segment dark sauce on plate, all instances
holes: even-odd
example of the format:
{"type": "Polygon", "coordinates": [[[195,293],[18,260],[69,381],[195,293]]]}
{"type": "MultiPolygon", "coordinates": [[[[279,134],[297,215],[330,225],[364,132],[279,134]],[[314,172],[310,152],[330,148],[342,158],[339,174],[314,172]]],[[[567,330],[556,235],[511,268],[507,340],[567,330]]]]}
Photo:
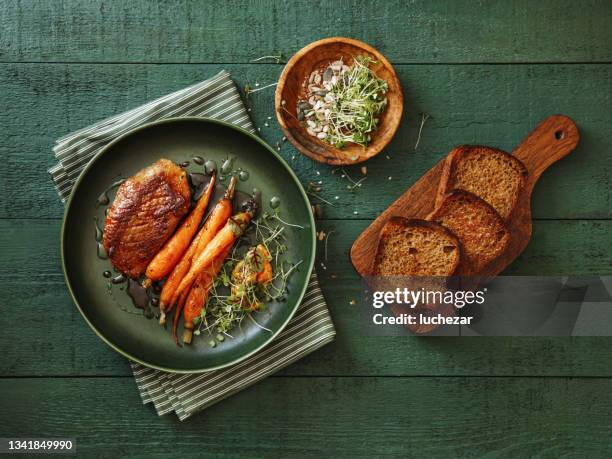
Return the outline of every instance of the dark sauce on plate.
{"type": "Polygon", "coordinates": [[[279,197],[275,196],[271,198],[269,204],[272,209],[277,209],[280,205],[281,202],[279,197]]]}
{"type": "Polygon", "coordinates": [[[142,286],[138,280],[128,279],[127,294],[131,299],[135,307],[143,310],[144,316],[149,319],[153,318],[154,314],[150,307],[151,298],[149,290],[150,289],[142,287],[142,286]]]}
{"type": "Polygon", "coordinates": [[[239,180],[244,182],[248,180],[250,176],[249,172],[245,170],[240,169],[239,171],[238,169],[238,173],[237,175],[239,180]]]}
{"type": "Polygon", "coordinates": [[[96,250],[98,258],[103,259],[101,260],[106,260],[108,257],[106,250],[103,245],[102,241],[103,237],[103,231],[99,225],[99,221],[98,216],[94,217],[95,233],[95,238],[97,246],[96,250]]]}
{"type": "Polygon", "coordinates": [[[217,171],[217,165],[215,161],[211,160],[207,160],[204,164],[204,172],[207,174],[211,174],[217,171]]]}
{"type": "Polygon", "coordinates": [[[108,193],[115,188],[116,188],[122,184],[125,180],[124,178],[118,180],[113,183],[99,195],[96,201],[96,208],[101,206],[105,206],[109,204],[110,202],[110,197],[109,199],[108,193]]]}
{"type": "Polygon", "coordinates": [[[206,174],[195,172],[190,172],[188,175],[188,179],[193,191],[192,196],[194,202],[198,200],[202,194],[206,189],[211,180],[211,176],[206,174]]]}
{"type": "Polygon", "coordinates": [[[231,173],[233,168],[234,158],[228,158],[222,163],[220,171],[222,175],[227,175],[231,173]]]}
{"type": "Polygon", "coordinates": [[[111,279],[111,283],[115,285],[121,284],[125,282],[126,282],[127,278],[124,274],[120,273],[119,273],[111,279]]]}

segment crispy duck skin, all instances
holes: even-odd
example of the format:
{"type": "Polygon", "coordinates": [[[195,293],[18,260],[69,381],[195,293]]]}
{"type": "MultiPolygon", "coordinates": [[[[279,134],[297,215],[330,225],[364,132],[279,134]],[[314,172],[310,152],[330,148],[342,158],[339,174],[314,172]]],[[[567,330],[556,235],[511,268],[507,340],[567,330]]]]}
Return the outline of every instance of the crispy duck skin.
{"type": "Polygon", "coordinates": [[[186,172],[170,160],[162,159],[127,179],[121,184],[106,217],[103,234],[103,244],[114,267],[128,276],[135,279],[143,274],[152,258],[159,252],[165,242],[173,233],[179,222],[189,209],[191,196],[186,172]]]}

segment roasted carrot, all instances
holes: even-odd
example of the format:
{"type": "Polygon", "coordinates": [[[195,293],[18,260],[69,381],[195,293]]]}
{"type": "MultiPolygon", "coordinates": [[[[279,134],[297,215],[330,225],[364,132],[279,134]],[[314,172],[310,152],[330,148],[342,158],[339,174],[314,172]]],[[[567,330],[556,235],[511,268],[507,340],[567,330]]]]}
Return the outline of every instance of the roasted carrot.
{"type": "Polygon", "coordinates": [[[215,206],[211,212],[204,225],[198,233],[183,257],[175,267],[164,284],[160,297],[160,324],[164,325],[166,321],[166,314],[172,307],[179,297],[179,293],[176,292],[177,288],[185,275],[187,274],[191,266],[193,258],[210,242],[218,231],[224,226],[231,215],[232,209],[232,202],[235,189],[236,180],[233,176],[230,184],[223,198],[215,206]]]}
{"type": "Polygon", "coordinates": [[[201,315],[202,310],[205,306],[211,288],[215,279],[221,270],[231,247],[228,247],[219,257],[215,259],[209,269],[200,274],[194,283],[191,289],[184,307],[183,316],[183,342],[187,344],[191,343],[194,324],[194,320],[201,315]]]}
{"type": "Polygon", "coordinates": [[[176,296],[180,295],[182,291],[190,287],[196,278],[206,269],[211,265],[213,261],[229,247],[243,234],[254,215],[257,209],[257,205],[252,199],[244,203],[242,211],[229,219],[225,225],[215,236],[198,256],[195,257],[188,272],[180,283],[175,293],[176,296]]]}
{"type": "MultiPolygon", "coordinates": [[[[182,304],[180,300],[176,307],[173,322],[173,328],[172,333],[176,344],[180,346],[177,331],[181,313],[189,304],[194,303],[200,301],[205,301],[204,298],[202,284],[200,279],[206,279],[206,275],[204,272],[193,284],[189,290],[186,301],[182,304]]],[[[183,296],[181,294],[181,299],[183,296]]]]}
{"type": "Polygon", "coordinates": [[[180,314],[187,300],[191,290],[184,292],[179,298],[176,306],[176,310],[175,315],[173,321],[173,337],[177,346],[182,347],[178,340],[177,333],[178,319],[179,321],[180,314]]]}
{"type": "MultiPolygon", "coordinates": [[[[193,262],[227,222],[231,215],[232,206],[231,199],[233,198],[236,182],[236,178],[232,177],[229,187],[223,200],[215,208],[207,220],[202,230],[202,236],[199,241],[194,253],[186,270],[181,273],[183,278],[188,272],[193,262]],[[217,207],[222,204],[222,207],[216,213],[217,207]]],[[[178,291],[178,286],[182,280],[181,277],[176,284],[172,286],[175,290],[171,297],[169,302],[170,308],[176,303],[182,291],[178,291]]],[[[190,283],[191,284],[196,279],[192,279],[190,283]]]]}
{"type": "Polygon", "coordinates": [[[166,281],[162,289],[160,296],[160,324],[164,325],[166,312],[169,311],[171,303],[172,297],[180,281],[188,271],[193,257],[197,250],[198,244],[202,237],[202,229],[200,231],[190,246],[186,253],[173,270],[166,281]]]}
{"type": "Polygon", "coordinates": [[[206,189],[198,200],[195,207],[182,223],[179,228],[163,247],[155,256],[146,269],[146,277],[143,283],[143,287],[149,287],[153,282],[161,279],[171,272],[180,260],[187,250],[199,226],[207,207],[213,192],[215,185],[216,176],[213,175],[206,189]]]}

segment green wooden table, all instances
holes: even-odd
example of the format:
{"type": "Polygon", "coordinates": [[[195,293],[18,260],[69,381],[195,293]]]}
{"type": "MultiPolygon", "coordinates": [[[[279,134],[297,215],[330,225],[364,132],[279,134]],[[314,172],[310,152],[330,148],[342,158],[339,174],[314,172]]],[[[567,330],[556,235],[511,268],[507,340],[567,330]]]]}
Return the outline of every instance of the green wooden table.
{"type": "MultiPolygon", "coordinates": [[[[359,298],[359,282],[346,254],[353,239],[390,203],[457,143],[481,143],[510,150],[545,116],[560,112],[577,121],[583,138],[575,153],[547,171],[536,189],[533,202],[534,232],[530,245],[506,273],[535,274],[612,273],[612,4],[608,1],[471,2],[385,1],[202,2],[198,1],[0,1],[0,150],[1,154],[0,261],[3,294],[0,345],[0,437],[68,436],[77,438],[79,453],[94,457],[199,455],[242,456],[362,455],[475,456],[610,456],[612,452],[612,338],[378,338],[362,336],[353,299],[359,298]],[[347,182],[328,167],[316,164],[283,143],[280,151],[304,182],[323,180],[322,197],[339,197],[318,222],[318,228],[330,233],[327,261],[319,247],[320,277],[338,332],[336,341],[270,378],[181,424],[174,416],[158,418],[149,406],[142,406],[126,360],[107,347],[89,329],[72,304],[61,275],[58,236],[63,210],[45,170],[53,164],[52,143],[61,135],[227,69],[241,86],[275,83],[288,56],[313,40],[333,35],[356,37],[380,49],[396,67],[407,98],[401,130],[385,152],[367,163],[367,177],[358,193],[346,193],[347,182]],[[422,112],[430,115],[414,150],[422,112]],[[252,59],[282,52],[281,63],[252,59]]],[[[252,115],[264,139],[274,146],[282,137],[273,115],[273,88],[251,94],[252,115]]],[[[347,170],[354,177],[361,177],[358,166],[347,170]]]]}

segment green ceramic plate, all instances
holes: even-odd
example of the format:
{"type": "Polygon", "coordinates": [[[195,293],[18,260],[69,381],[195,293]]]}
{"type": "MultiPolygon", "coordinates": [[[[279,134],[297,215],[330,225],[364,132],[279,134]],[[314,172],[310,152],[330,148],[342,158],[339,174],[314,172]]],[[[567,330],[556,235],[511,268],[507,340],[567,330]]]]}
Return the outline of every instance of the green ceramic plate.
{"type": "MultiPolygon", "coordinates": [[[[111,143],[87,166],[78,179],[66,208],[62,231],[62,263],[67,284],[75,303],[87,322],[100,337],[115,350],[127,357],[150,367],[173,372],[200,372],[228,366],[246,358],[268,344],[285,326],[293,315],[303,296],[314,264],[315,244],[315,227],[308,199],[296,176],[280,156],[259,138],[237,127],[218,121],[199,118],[180,118],[153,123],[133,130],[111,143]],[[259,328],[250,320],[243,321],[242,330],[235,330],[234,339],[227,339],[212,349],[204,335],[195,336],[191,345],[180,348],[173,342],[169,328],[160,327],[155,319],[146,319],[141,310],[135,309],[125,290],[125,284],[110,286],[103,272],[112,268],[109,261],[97,257],[95,217],[103,222],[104,207],[96,207],[97,197],[120,177],[127,177],[163,157],[180,163],[194,156],[215,160],[219,165],[228,157],[235,157],[234,166],[250,172],[248,180],[238,182],[238,190],[251,193],[254,187],[261,190],[263,211],[270,211],[269,201],[272,196],[281,197],[280,214],[284,220],[300,225],[305,229],[287,228],[288,261],[303,261],[298,270],[290,277],[286,301],[268,304],[266,310],[255,314],[256,321],[273,332],[268,332],[259,328]]],[[[191,172],[203,172],[203,167],[192,162],[188,168],[191,172]]]]}

